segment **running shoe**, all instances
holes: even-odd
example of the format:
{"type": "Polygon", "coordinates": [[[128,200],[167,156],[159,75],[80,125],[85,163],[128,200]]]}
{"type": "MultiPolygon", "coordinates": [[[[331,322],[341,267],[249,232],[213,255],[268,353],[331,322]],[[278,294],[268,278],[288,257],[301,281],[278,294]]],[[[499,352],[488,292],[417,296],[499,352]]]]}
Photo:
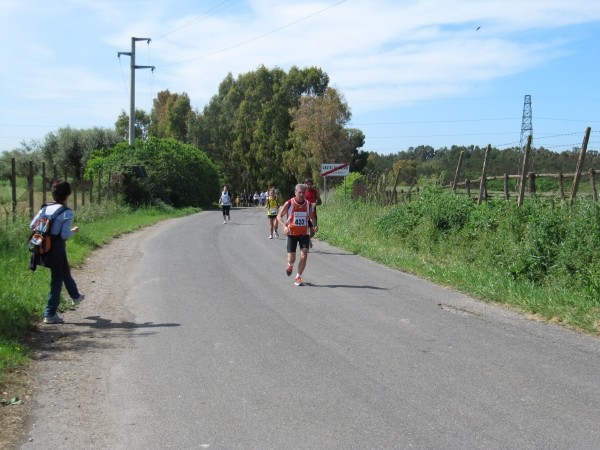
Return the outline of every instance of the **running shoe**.
{"type": "Polygon", "coordinates": [[[277,239],[279,239],[279,235],[277,231],[275,231],[275,235],[277,239]]]}
{"type": "Polygon", "coordinates": [[[269,235],[268,239],[273,239],[273,235],[269,235]]]}
{"type": "Polygon", "coordinates": [[[299,275],[297,275],[295,279],[294,285],[295,284],[297,286],[305,286],[305,284],[302,280],[301,276],[299,275]]]}
{"type": "Polygon", "coordinates": [[[74,305],[78,305],[85,299],[85,295],[83,293],[79,292],[79,294],[78,298],[74,299],[72,299],[72,304],[74,305]]]}
{"type": "Polygon", "coordinates": [[[53,324],[62,323],[65,321],[57,314],[55,314],[51,316],[45,316],[43,322],[46,324],[53,324]]]}
{"type": "Polygon", "coordinates": [[[288,264],[286,270],[286,274],[287,276],[291,276],[291,275],[293,271],[293,266],[288,264]]]}

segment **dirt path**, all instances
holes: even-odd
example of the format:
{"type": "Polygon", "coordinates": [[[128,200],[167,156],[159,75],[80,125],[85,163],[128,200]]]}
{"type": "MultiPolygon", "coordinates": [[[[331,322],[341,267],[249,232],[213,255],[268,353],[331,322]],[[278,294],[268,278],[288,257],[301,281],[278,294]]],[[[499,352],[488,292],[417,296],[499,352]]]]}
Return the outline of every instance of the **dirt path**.
{"type": "Polygon", "coordinates": [[[0,448],[70,448],[69,442],[87,442],[86,448],[103,448],[103,436],[110,431],[114,417],[108,417],[103,408],[106,398],[111,361],[130,346],[128,336],[133,329],[134,319],[124,307],[124,301],[129,290],[131,277],[141,256],[141,243],[167,223],[163,222],[151,227],[120,237],[93,253],[83,266],[73,271],[74,277],[86,298],[80,305],[62,313],[65,324],[45,325],[40,322],[38,330],[32,337],[33,359],[27,378],[23,405],[2,408],[4,418],[0,418],[0,426],[10,433],[6,439],[0,435],[0,448]]]}

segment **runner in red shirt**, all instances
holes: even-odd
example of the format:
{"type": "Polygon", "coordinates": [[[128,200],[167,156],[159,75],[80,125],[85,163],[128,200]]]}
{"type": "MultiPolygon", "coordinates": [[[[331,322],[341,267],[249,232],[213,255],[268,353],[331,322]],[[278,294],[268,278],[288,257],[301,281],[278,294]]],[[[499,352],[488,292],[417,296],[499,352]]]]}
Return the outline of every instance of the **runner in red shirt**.
{"type": "Polygon", "coordinates": [[[306,266],[308,255],[310,240],[309,232],[310,234],[309,220],[312,221],[312,225],[315,232],[319,229],[318,228],[313,205],[304,198],[308,187],[304,184],[297,184],[295,188],[295,196],[283,204],[277,216],[277,220],[281,225],[285,234],[287,235],[287,253],[288,251],[286,273],[289,277],[292,273],[296,257],[296,252],[298,244],[300,245],[300,260],[297,273],[294,284],[298,286],[306,285],[302,279],[302,274],[306,266]]]}
{"type": "MultiPolygon", "coordinates": [[[[305,196],[306,200],[313,204],[314,210],[315,220],[317,217],[317,213],[316,206],[322,204],[321,198],[319,192],[314,186],[313,179],[307,179],[305,182],[307,189],[305,196]]],[[[310,236],[311,238],[314,234],[312,225],[309,221],[309,226],[311,231],[310,236]]],[[[313,241],[309,240],[309,248],[312,248],[312,242],[313,241]]]]}

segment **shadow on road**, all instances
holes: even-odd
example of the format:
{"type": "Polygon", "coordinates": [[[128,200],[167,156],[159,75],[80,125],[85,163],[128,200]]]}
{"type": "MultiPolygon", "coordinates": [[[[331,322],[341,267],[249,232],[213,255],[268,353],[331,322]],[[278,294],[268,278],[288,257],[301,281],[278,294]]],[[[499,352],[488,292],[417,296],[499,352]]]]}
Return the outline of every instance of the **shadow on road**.
{"type": "Polygon", "coordinates": [[[114,322],[110,319],[105,319],[100,316],[89,316],[84,318],[84,319],[96,321],[92,323],[87,322],[71,323],[76,326],[85,326],[93,328],[106,329],[138,329],[143,328],[166,327],[175,327],[181,325],[177,323],[155,323],[151,322],[137,323],[125,321],[126,322],[114,322]]]}
{"type": "Polygon", "coordinates": [[[345,288],[362,289],[385,290],[389,290],[389,288],[384,288],[375,286],[365,285],[353,285],[331,284],[324,284],[324,285],[307,282],[306,285],[309,286],[315,287],[334,288],[345,288]]]}

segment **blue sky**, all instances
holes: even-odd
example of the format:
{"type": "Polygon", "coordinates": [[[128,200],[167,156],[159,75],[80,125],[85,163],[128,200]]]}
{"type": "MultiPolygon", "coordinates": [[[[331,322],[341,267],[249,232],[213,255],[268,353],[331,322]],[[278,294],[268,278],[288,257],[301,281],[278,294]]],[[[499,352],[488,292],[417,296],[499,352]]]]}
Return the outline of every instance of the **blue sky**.
{"type": "Polygon", "coordinates": [[[589,150],[600,150],[600,1],[590,0],[149,0],[0,0],[0,47],[2,59],[0,74],[0,151],[18,148],[21,142],[41,141],[46,134],[67,126],[74,128],[112,127],[121,111],[129,112],[130,57],[116,54],[131,51],[131,37],[152,38],[151,43],[136,43],[136,65],[155,65],[157,70],[136,69],[136,107],[150,112],[155,95],[162,90],[188,94],[194,107],[201,112],[229,71],[234,77],[262,66],[282,68],[316,66],[328,73],[331,85],[341,91],[353,112],[349,126],[361,129],[367,137],[363,149],[387,155],[416,146],[491,145],[501,148],[519,145],[525,95],[531,95],[534,145],[561,151],[581,146],[587,126],[592,128],[589,150]]]}

